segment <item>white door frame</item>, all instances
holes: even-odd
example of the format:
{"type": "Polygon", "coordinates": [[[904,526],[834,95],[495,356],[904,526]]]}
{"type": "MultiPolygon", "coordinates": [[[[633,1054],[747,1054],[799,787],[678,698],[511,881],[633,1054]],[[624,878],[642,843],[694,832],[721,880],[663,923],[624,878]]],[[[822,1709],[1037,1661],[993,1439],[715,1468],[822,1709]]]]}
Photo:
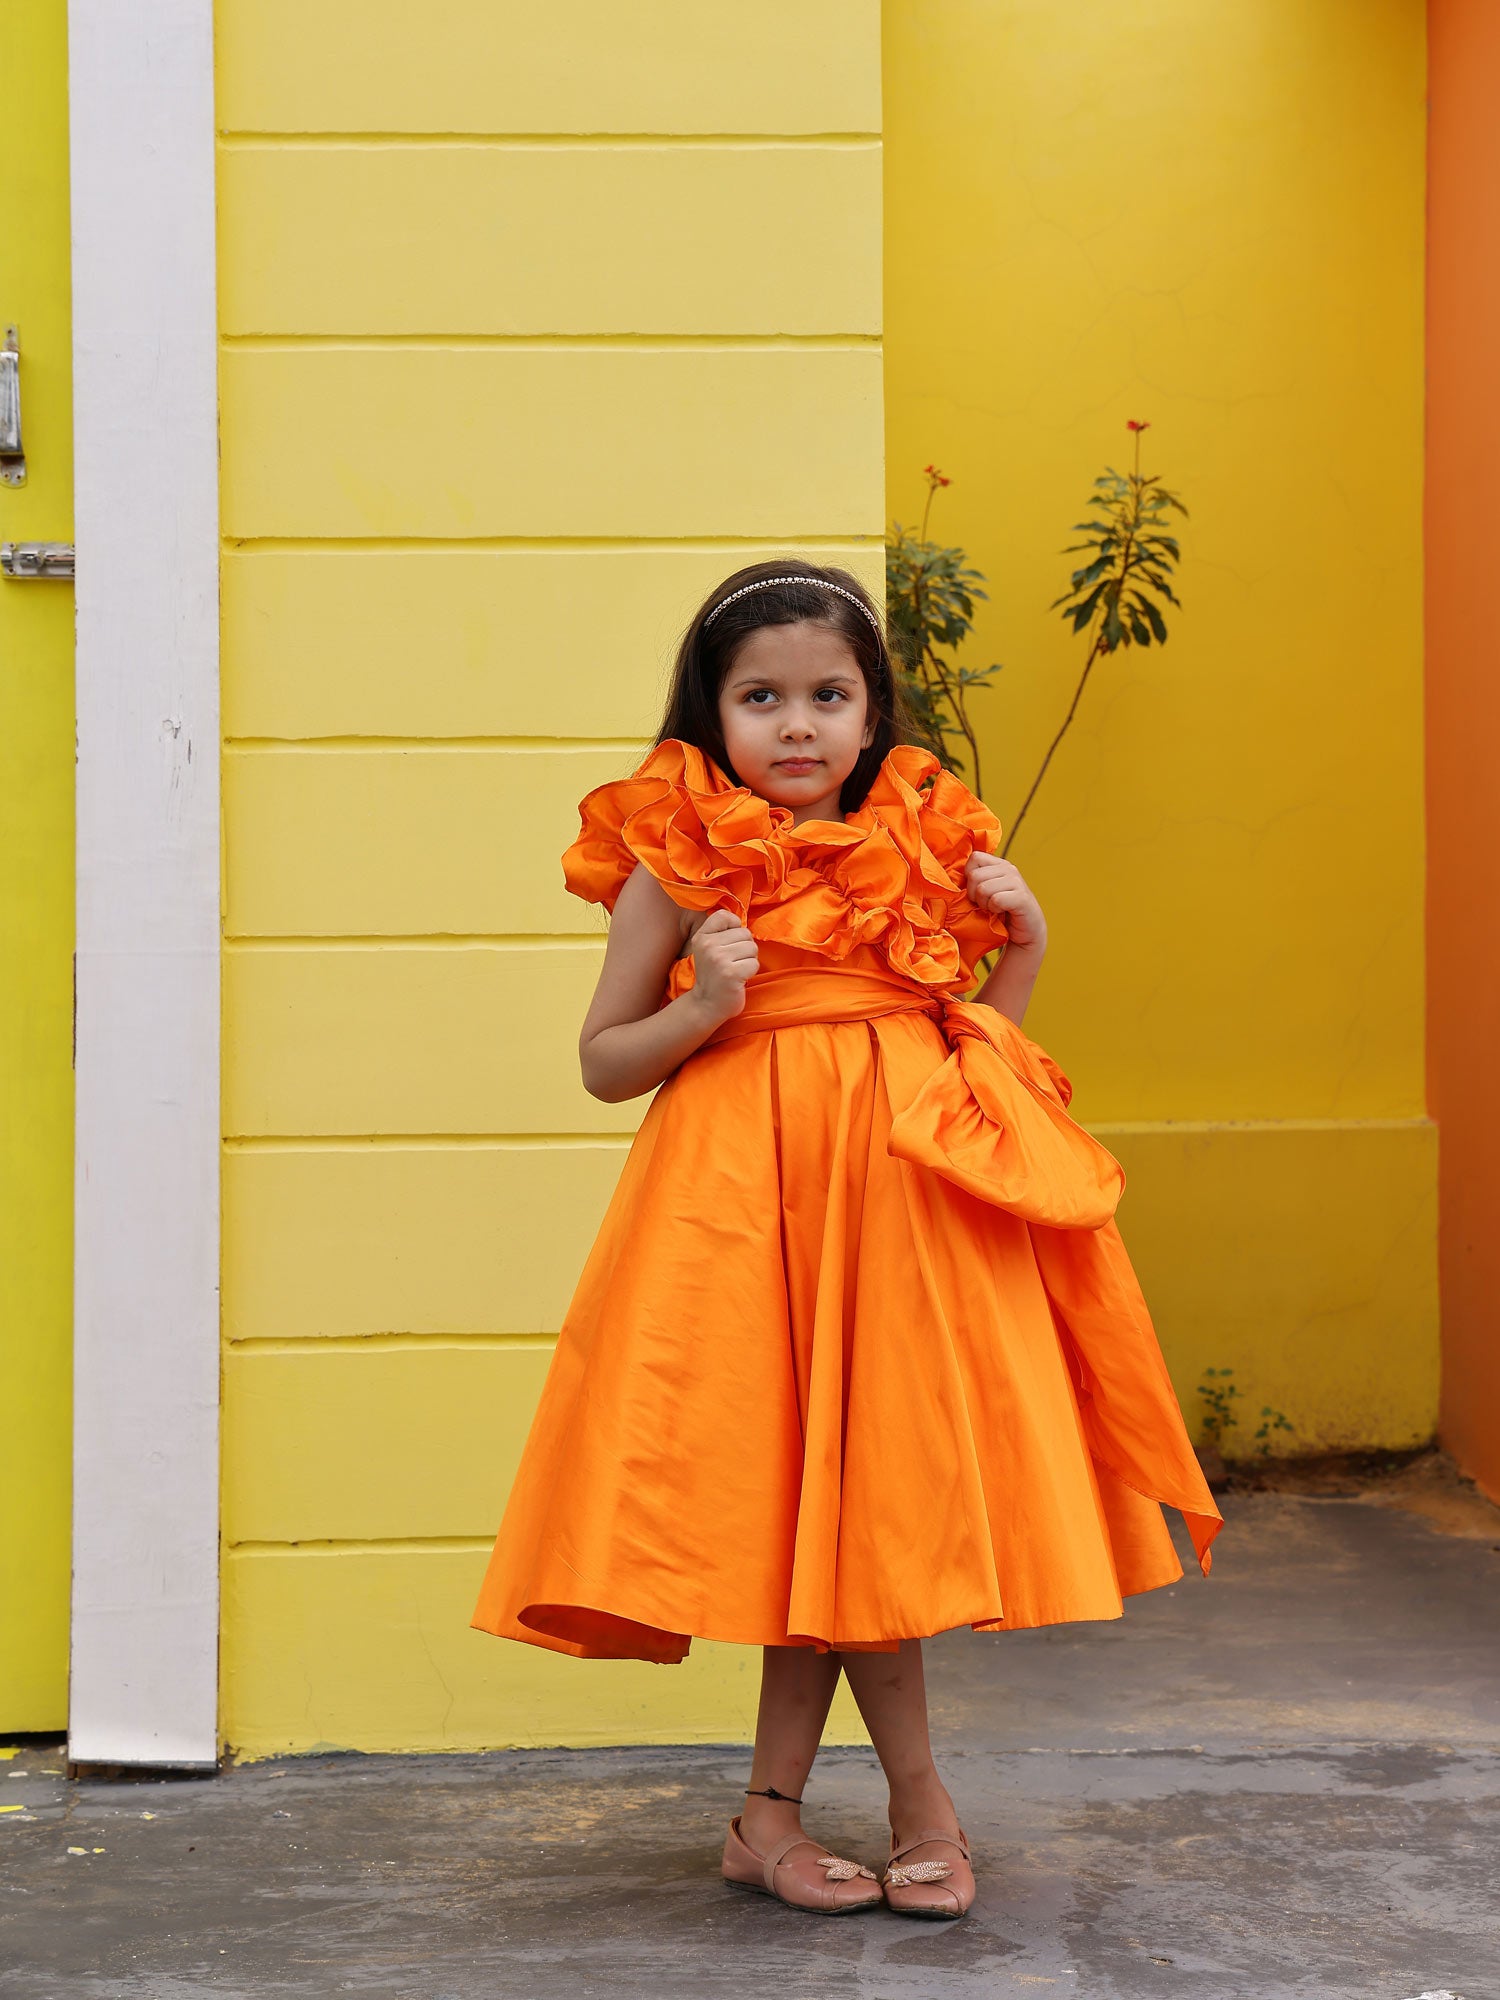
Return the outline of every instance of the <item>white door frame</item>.
{"type": "Polygon", "coordinates": [[[73,1762],[212,1768],[218,1760],[220,925],[217,380],[212,0],[68,0],[77,627],[77,755],[74,1483],[69,1755],[73,1762]]]}

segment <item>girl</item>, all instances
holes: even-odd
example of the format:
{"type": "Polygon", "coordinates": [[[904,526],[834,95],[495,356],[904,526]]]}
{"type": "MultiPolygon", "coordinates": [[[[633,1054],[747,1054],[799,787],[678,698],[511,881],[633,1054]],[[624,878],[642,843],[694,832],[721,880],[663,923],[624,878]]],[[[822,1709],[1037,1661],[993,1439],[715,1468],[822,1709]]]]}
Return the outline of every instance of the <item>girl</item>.
{"type": "Polygon", "coordinates": [[[1194,1458],[1145,1307],[1111,1217],[1124,1182],[1116,1161],[1068,1116],[1069,1081],[1019,1027],[1047,944],[1041,908],[1014,866],[998,857],[999,821],[910,734],[877,610],[851,573],[793,561],[743,568],[713,592],[684,635],[662,731],[635,775],[591,790],[563,865],[568,888],[612,913],[602,973],[579,1040],[584,1085],[608,1103],[654,1091],[569,1309],[471,1623],[480,1630],[583,1657],[681,1661],[695,1637],[763,1646],[763,1680],[747,1803],[727,1830],[722,1876],[802,1909],[844,1914],[882,1901],[909,1917],[960,1917],[975,1894],[968,1845],[929,1748],[920,1639],[961,1625],[987,1630],[1120,1616],[1123,1597],[1182,1575],[1158,1503],[1183,1511],[1204,1571],[1220,1519],[1194,1458]],[[891,1853],[881,1878],[804,1834],[799,1809],[840,1671],[846,1676],[890,1785],[891,1853]],[[970,1001],[976,963],[999,942],[1004,954],[970,1001]]]}

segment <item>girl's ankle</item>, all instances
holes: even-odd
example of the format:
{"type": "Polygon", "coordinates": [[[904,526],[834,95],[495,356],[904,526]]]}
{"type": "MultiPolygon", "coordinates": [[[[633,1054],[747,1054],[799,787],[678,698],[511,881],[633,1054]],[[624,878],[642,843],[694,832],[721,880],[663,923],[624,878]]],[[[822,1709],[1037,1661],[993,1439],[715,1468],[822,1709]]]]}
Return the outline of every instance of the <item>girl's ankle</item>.
{"type": "Polygon", "coordinates": [[[802,1833],[800,1804],[746,1796],[739,1815],[741,1835],[752,1851],[763,1853],[772,1845],[788,1835],[802,1833]]]}
{"type": "Polygon", "coordinates": [[[928,1829],[943,1828],[957,1829],[957,1814],[951,1797],[935,1774],[931,1780],[891,1794],[888,1812],[890,1826],[898,1845],[914,1838],[916,1834],[928,1829]]]}

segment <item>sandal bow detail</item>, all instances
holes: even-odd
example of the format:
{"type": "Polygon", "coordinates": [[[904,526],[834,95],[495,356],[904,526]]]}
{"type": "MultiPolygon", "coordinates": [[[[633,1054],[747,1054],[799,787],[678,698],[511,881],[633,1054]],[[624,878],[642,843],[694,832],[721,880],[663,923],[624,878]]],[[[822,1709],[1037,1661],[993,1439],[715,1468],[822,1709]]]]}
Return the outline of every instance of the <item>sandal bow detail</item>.
{"type": "Polygon", "coordinates": [[[796,1848],[817,1848],[818,1843],[805,1833],[793,1832],[776,1841],[763,1856],[754,1852],[742,1837],[738,1815],[729,1824],[721,1871],[725,1882],[773,1896],[795,1909],[826,1914],[842,1914],[879,1905],[884,1895],[875,1873],[860,1863],[825,1852],[788,1859],[796,1848]],[[806,1864],[822,1873],[814,1878],[797,1871],[806,1864]]]}
{"type": "Polygon", "coordinates": [[[899,1846],[893,1834],[890,1859],[881,1884],[887,1905],[898,1914],[927,1919],[952,1919],[962,1916],[971,1905],[975,1890],[966,1835],[960,1827],[955,1835],[937,1828],[922,1830],[899,1846]],[[961,1861],[926,1858],[902,1864],[901,1857],[933,1841],[957,1849],[961,1861]]]}
{"type": "Polygon", "coordinates": [[[922,1861],[905,1867],[895,1866],[889,1867],[884,1878],[887,1885],[903,1887],[913,1883],[941,1881],[952,1875],[952,1868],[948,1863],[937,1861],[922,1861]]]}
{"type": "Polygon", "coordinates": [[[873,1871],[859,1863],[829,1854],[816,1856],[815,1865],[826,1870],[826,1879],[832,1883],[861,1878],[873,1881],[877,1879],[873,1871]]]}

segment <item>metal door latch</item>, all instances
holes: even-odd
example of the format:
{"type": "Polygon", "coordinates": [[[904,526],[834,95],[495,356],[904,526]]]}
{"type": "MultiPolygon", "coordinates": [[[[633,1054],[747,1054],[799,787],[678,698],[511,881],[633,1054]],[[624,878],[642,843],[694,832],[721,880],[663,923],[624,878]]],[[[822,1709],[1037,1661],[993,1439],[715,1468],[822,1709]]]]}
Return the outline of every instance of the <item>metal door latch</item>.
{"type": "Polygon", "coordinates": [[[26,463],[22,445],[21,428],[18,327],[13,324],[6,326],[0,350],[0,482],[13,486],[24,485],[26,478],[26,463]]]}
{"type": "MultiPolygon", "coordinates": [[[[18,487],[26,482],[26,460],[22,449],[18,326],[9,323],[0,342],[0,483],[18,487]]],[[[75,574],[75,552],[72,543],[7,543],[0,544],[0,574],[19,580],[53,578],[71,580],[75,574]]]]}
{"type": "Polygon", "coordinates": [[[39,543],[20,543],[6,542],[0,545],[0,574],[15,580],[31,580],[48,579],[71,580],[75,578],[75,549],[73,544],[49,542],[39,543]]]}

